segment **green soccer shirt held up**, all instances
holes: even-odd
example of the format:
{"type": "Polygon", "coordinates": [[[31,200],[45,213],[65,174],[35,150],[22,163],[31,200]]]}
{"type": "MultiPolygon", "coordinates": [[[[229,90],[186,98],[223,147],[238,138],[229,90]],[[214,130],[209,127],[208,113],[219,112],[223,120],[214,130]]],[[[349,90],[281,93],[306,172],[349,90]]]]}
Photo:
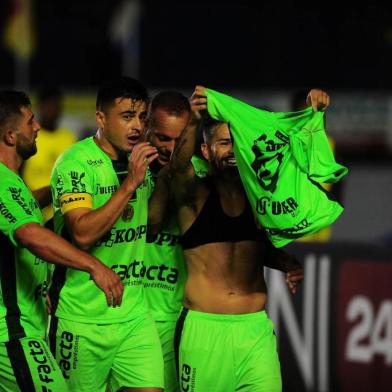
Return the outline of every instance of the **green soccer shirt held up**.
{"type": "Polygon", "coordinates": [[[305,235],[313,233],[333,223],[343,211],[343,207],[326,191],[321,187],[319,183],[337,182],[349,172],[346,167],[336,163],[324,129],[324,112],[315,112],[310,108],[297,112],[270,112],[255,108],[241,101],[215,91],[208,89],[207,94],[208,113],[214,118],[229,124],[233,140],[233,147],[239,171],[246,193],[258,222],[262,225],[272,243],[277,247],[281,247],[305,235]]]}

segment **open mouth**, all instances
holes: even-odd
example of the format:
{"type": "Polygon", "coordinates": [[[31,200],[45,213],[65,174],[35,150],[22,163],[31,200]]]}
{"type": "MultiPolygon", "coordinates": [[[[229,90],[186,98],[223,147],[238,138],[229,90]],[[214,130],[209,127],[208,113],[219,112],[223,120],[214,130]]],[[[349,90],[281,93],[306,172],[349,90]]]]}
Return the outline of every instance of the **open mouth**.
{"type": "Polygon", "coordinates": [[[128,141],[132,144],[136,144],[140,139],[140,135],[138,134],[134,134],[132,135],[131,135],[127,137],[128,141]]]}
{"type": "Polygon", "coordinates": [[[237,163],[235,157],[231,157],[224,160],[228,163],[226,164],[232,165],[236,165],[237,163]]]}

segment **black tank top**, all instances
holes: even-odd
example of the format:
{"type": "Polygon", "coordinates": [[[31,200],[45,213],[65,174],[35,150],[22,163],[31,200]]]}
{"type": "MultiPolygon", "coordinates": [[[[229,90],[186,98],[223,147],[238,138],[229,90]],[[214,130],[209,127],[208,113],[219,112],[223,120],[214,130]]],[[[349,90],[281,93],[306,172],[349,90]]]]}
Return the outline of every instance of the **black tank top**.
{"type": "Polygon", "coordinates": [[[264,232],[256,227],[255,220],[250,206],[245,196],[245,207],[243,212],[237,217],[231,217],[225,214],[221,205],[219,194],[210,180],[206,178],[205,182],[210,192],[208,197],[202,209],[194,222],[185,233],[180,237],[180,242],[184,250],[197,247],[205,244],[219,242],[235,242],[247,240],[258,241],[263,241],[264,236],[264,232]]]}

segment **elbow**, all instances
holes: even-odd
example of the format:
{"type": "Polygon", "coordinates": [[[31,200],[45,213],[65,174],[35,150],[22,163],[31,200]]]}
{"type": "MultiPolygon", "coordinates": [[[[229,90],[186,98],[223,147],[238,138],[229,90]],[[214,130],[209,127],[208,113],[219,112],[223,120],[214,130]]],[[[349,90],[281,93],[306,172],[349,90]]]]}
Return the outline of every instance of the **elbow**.
{"type": "Polygon", "coordinates": [[[94,239],[87,235],[75,234],[72,237],[73,241],[73,244],[80,249],[84,251],[88,251],[91,248],[95,241],[94,240],[94,239]]]}

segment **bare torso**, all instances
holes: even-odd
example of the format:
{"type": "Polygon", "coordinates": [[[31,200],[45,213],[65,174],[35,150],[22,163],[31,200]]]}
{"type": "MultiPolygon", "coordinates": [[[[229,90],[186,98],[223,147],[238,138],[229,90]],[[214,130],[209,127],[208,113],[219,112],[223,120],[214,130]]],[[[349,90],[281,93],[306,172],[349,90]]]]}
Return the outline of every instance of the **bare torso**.
{"type": "MultiPolygon", "coordinates": [[[[209,313],[238,314],[257,312],[263,309],[267,300],[266,287],[263,275],[263,246],[261,242],[250,240],[242,240],[237,242],[215,242],[203,244],[184,250],[188,268],[188,278],[186,283],[184,305],[190,309],[209,313]]],[[[182,235],[186,232],[196,220],[206,202],[210,191],[200,180],[192,191],[192,202],[182,204],[179,211],[179,222],[182,235]]],[[[245,195],[241,187],[236,184],[228,188],[216,187],[220,196],[220,202],[225,214],[234,217],[240,215],[245,207],[245,195]]],[[[255,224],[252,220],[249,225],[255,224]]]]}

